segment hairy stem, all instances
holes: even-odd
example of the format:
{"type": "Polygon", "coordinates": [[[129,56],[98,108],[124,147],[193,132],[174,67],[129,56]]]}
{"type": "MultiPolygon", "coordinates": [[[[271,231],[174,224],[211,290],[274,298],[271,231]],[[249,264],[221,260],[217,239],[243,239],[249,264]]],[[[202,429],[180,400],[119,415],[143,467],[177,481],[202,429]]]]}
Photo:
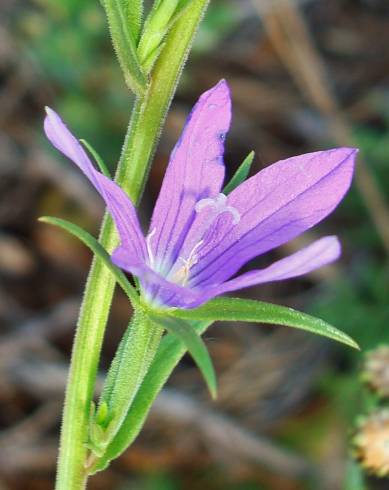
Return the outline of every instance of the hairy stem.
{"type": "MultiPolygon", "coordinates": [[[[95,381],[106,324],[111,304],[115,283],[113,276],[100,260],[94,258],[87,282],[74,342],[69,375],[65,398],[57,476],[56,490],[80,490],[86,487],[86,471],[88,451],[86,445],[95,381]]],[[[192,42],[209,0],[193,0],[167,36],[165,46],[154,68],[146,93],[135,101],[131,118],[117,172],[117,182],[127,191],[133,202],[138,203],[148,176],[150,164],[165,116],[176,88],[180,74],[187,58],[192,42]]],[[[118,244],[118,238],[111,219],[105,215],[100,236],[101,243],[109,252],[118,244]]]]}

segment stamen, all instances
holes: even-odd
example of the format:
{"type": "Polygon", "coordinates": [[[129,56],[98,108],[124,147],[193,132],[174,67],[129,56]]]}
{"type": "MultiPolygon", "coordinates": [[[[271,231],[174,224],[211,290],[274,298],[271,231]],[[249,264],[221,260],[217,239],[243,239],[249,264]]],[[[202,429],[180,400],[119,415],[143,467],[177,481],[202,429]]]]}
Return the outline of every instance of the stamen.
{"type": "Polygon", "coordinates": [[[195,206],[195,210],[197,213],[201,212],[205,208],[209,207],[213,208],[212,217],[212,221],[218,216],[226,212],[230,213],[232,216],[233,224],[239,223],[240,219],[240,213],[235,207],[227,205],[227,196],[220,192],[215,198],[206,198],[201,200],[197,202],[195,206]]]}
{"type": "Polygon", "coordinates": [[[151,268],[153,268],[155,264],[155,259],[152,251],[151,242],[151,238],[155,235],[156,231],[156,228],[154,228],[146,237],[146,244],[149,260],[149,264],[151,268]]]}
{"type": "Polygon", "coordinates": [[[173,282],[175,282],[184,286],[185,286],[189,278],[190,270],[198,261],[198,256],[196,253],[199,248],[200,248],[204,241],[200,240],[193,248],[190,253],[187,259],[180,257],[177,259],[183,262],[183,266],[178,269],[174,274],[172,278],[173,282]]]}

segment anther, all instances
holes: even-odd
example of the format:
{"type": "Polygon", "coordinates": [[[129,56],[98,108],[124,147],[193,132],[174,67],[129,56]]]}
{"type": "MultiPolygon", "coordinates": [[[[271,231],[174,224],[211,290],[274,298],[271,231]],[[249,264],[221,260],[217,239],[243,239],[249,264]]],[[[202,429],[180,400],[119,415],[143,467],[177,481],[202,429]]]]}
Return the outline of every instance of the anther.
{"type": "Polygon", "coordinates": [[[200,212],[205,208],[209,207],[213,208],[214,215],[211,217],[214,219],[218,216],[226,212],[230,213],[232,216],[233,224],[239,223],[240,219],[240,213],[235,207],[227,205],[227,196],[220,192],[215,198],[206,198],[201,200],[197,202],[195,206],[195,210],[198,214],[200,212]]]}

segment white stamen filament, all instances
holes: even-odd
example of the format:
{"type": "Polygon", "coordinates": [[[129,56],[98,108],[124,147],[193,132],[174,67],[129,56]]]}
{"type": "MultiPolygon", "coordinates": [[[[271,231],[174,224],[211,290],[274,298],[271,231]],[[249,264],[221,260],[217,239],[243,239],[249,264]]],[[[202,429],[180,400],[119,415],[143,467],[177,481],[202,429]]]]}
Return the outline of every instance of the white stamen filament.
{"type": "Polygon", "coordinates": [[[149,260],[149,264],[151,268],[153,268],[155,264],[155,260],[152,249],[151,244],[151,238],[155,235],[156,231],[156,228],[154,228],[146,237],[146,244],[149,260]]]}
{"type": "Polygon", "coordinates": [[[182,258],[184,257],[179,257],[179,259],[183,264],[174,274],[172,278],[173,281],[184,286],[186,285],[189,278],[190,269],[198,262],[198,256],[196,252],[201,246],[203,244],[203,240],[200,240],[193,248],[190,253],[187,259],[182,258]]]}
{"type": "MultiPolygon", "coordinates": [[[[217,217],[226,212],[232,214],[232,222],[235,226],[240,220],[240,214],[237,209],[232,206],[227,205],[227,198],[228,197],[221,193],[214,198],[208,198],[202,199],[196,203],[195,208],[196,213],[200,213],[207,208],[211,208],[205,215],[205,219],[201,222],[201,229],[197,231],[199,236],[204,237],[206,233],[211,227],[217,218],[217,217]]],[[[180,256],[178,260],[184,264],[176,270],[172,275],[172,281],[183,286],[187,284],[190,274],[190,269],[199,261],[198,252],[205,240],[203,238],[198,241],[191,251],[187,259],[180,256]]]]}

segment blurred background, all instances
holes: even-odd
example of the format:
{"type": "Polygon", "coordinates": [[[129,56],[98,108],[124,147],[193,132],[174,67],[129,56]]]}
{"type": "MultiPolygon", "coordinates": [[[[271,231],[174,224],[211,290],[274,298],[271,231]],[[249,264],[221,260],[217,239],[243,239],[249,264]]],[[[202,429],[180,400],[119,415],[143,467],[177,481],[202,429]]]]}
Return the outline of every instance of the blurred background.
{"type": "MultiPolygon", "coordinates": [[[[322,317],[355,338],[363,349],[362,354],[314,336],[279,327],[217,324],[207,331],[206,341],[215,362],[220,385],[218,402],[211,402],[199,374],[188,357],[183,360],[159,398],[140,437],[133,446],[105,472],[91,478],[89,489],[192,490],[254,490],[353,490],[389,488],[389,478],[366,477],[349,455],[355,454],[379,473],[389,469],[389,423],[384,416],[372,421],[365,418],[378,404],[362,381],[364,353],[389,341],[389,283],[388,278],[389,224],[389,6],[387,0],[267,0],[212,0],[167,120],[142,205],[142,218],[146,223],[163,176],[168,156],[196,97],[224,77],[232,88],[234,117],[227,141],[226,165],[230,176],[250,150],[256,151],[253,173],[280,158],[341,144],[360,147],[359,171],[351,191],[335,213],[311,233],[266,257],[276,259],[323,234],[340,234],[344,250],[341,261],[308,277],[246,290],[245,296],[288,305],[322,317]],[[364,438],[355,435],[364,430],[364,438]]],[[[41,131],[45,104],[56,109],[79,137],[88,139],[114,169],[132,104],[113,55],[102,10],[97,0],[1,0],[0,55],[0,490],[53,488],[61,406],[75,323],[91,257],[87,249],[65,233],[36,221],[39,216],[48,214],[74,221],[96,235],[103,209],[101,200],[80,172],[50,148],[41,131]]],[[[117,291],[105,344],[101,370],[106,369],[130,314],[127,300],[117,291]]],[[[381,349],[380,366],[383,384],[389,381],[389,354],[381,349]]]]}

